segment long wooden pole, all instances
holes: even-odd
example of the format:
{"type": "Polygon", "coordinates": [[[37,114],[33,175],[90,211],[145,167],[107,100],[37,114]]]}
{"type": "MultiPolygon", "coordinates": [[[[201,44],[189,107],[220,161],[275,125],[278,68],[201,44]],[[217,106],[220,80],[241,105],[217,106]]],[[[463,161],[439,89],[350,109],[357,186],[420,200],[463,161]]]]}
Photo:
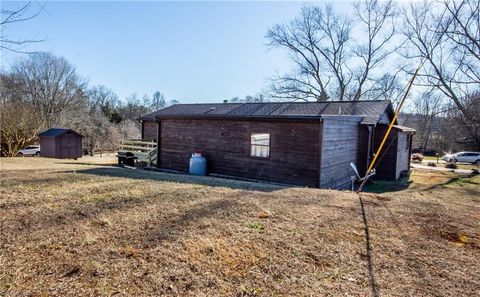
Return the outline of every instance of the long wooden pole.
{"type": "Polygon", "coordinates": [[[365,177],[356,192],[358,193],[362,191],[364,186],[368,180],[368,175],[371,173],[377,159],[390,133],[405,102],[410,90],[417,75],[419,71],[423,64],[423,61],[416,70],[410,80],[404,95],[401,100],[390,123],[386,133],[383,138],[381,143],[375,154],[373,159],[369,166],[365,175],[365,177]]]}
{"type": "Polygon", "coordinates": [[[373,168],[378,157],[391,131],[405,102],[410,90],[417,75],[421,67],[421,66],[416,69],[416,70],[409,83],[406,91],[396,110],[395,114],[390,123],[386,133],[382,140],[382,141],[374,156],[374,157],[367,170],[366,174],[370,173],[373,168]]]}

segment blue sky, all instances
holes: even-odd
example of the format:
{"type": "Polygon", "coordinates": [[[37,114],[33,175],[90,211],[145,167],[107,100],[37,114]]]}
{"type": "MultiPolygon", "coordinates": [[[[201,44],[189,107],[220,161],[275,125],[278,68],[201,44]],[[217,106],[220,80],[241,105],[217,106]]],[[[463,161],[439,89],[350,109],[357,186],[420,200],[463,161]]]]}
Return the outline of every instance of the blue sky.
{"type": "MultiPolygon", "coordinates": [[[[36,18],[27,22],[14,24],[4,32],[12,39],[22,39],[32,37],[46,39],[43,43],[29,45],[28,50],[50,51],[64,57],[77,67],[79,73],[88,79],[90,86],[103,84],[123,98],[133,93],[150,95],[159,89],[169,100],[176,99],[183,103],[196,102],[217,102],[237,96],[253,95],[267,86],[268,80],[276,71],[283,72],[290,68],[287,56],[280,50],[270,50],[266,45],[265,35],[268,28],[277,23],[287,21],[298,15],[302,2],[46,2],[44,11],[36,18]]],[[[22,56],[7,52],[2,52],[2,67],[7,68],[10,63],[22,56]]],[[[21,2],[2,2],[3,9],[18,7],[21,2]]],[[[344,1],[341,6],[349,7],[344,1]]]]}

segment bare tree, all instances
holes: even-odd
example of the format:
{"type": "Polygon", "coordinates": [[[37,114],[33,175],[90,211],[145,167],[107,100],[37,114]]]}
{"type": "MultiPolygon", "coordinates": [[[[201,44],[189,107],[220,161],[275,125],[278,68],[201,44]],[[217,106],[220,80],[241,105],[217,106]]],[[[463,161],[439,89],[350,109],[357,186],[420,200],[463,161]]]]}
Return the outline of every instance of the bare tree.
{"type": "Polygon", "coordinates": [[[150,105],[145,95],[141,100],[136,93],[134,93],[129,96],[120,104],[119,109],[120,113],[124,119],[136,120],[139,117],[150,112],[150,105]]]}
{"type": "Polygon", "coordinates": [[[337,12],[328,4],[320,7],[308,6],[303,7],[299,16],[289,23],[276,25],[267,32],[268,46],[287,49],[296,68],[292,73],[284,75],[278,75],[272,79],[272,97],[297,100],[312,100],[323,101],[333,98],[340,100],[359,100],[367,95],[372,100],[379,89],[378,82],[382,76],[375,72],[382,64],[397,48],[391,45],[396,31],[395,25],[396,9],[392,1],[383,2],[375,0],[368,0],[354,4],[357,12],[354,17],[341,14],[337,12]],[[352,33],[359,33],[360,38],[354,38],[352,33]],[[360,29],[365,32],[356,32],[360,29]]]}
{"type": "Polygon", "coordinates": [[[480,83],[480,73],[479,69],[480,59],[480,2],[471,0],[457,1],[449,1],[443,1],[446,15],[445,19],[440,19],[440,29],[452,43],[452,48],[456,53],[456,61],[460,66],[460,71],[466,78],[474,83],[480,83]]]}
{"type": "Polygon", "coordinates": [[[111,123],[118,124],[123,120],[123,118],[119,111],[120,101],[117,95],[110,89],[103,85],[99,85],[91,88],[85,93],[88,99],[88,108],[90,113],[94,112],[97,113],[102,112],[108,119],[111,123]]]}
{"type": "MultiPolygon", "coordinates": [[[[109,117],[109,109],[104,108],[111,105],[116,106],[118,100],[117,95],[104,86],[98,86],[90,89],[86,92],[86,97],[83,105],[77,107],[74,114],[71,114],[68,118],[68,123],[63,124],[66,126],[72,126],[84,136],[83,140],[84,146],[92,156],[100,149],[100,152],[108,148],[108,144],[112,141],[112,136],[111,129],[114,125],[109,117]]],[[[115,140],[115,145],[118,145],[118,140],[115,140]]]]}
{"type": "Polygon", "coordinates": [[[40,5],[36,2],[29,1],[26,3],[21,4],[21,6],[14,10],[0,9],[0,49],[20,53],[30,53],[24,49],[28,44],[45,41],[41,39],[32,38],[20,39],[12,39],[8,37],[5,31],[9,27],[15,23],[23,22],[28,21],[34,18],[40,14],[43,9],[43,5],[40,5]]]}
{"type": "MultiPolygon", "coordinates": [[[[374,91],[379,88],[376,84],[380,84],[384,88],[391,84],[384,84],[387,77],[383,76],[377,77],[372,75],[372,72],[380,66],[391,55],[398,50],[401,44],[397,45],[392,45],[392,40],[396,34],[396,21],[397,11],[393,1],[364,0],[354,4],[357,13],[356,15],[359,23],[363,25],[365,35],[367,36],[365,41],[360,43],[354,50],[355,56],[362,62],[353,73],[356,83],[352,100],[356,101],[365,96],[370,98],[376,96],[368,96],[370,91],[374,91]]],[[[371,92],[370,95],[375,93],[371,92]]]]}
{"type": "Polygon", "coordinates": [[[152,102],[150,98],[147,94],[144,94],[142,97],[140,104],[142,106],[146,108],[147,110],[147,112],[151,111],[152,102]]]}
{"type": "Polygon", "coordinates": [[[438,5],[428,1],[417,3],[411,3],[405,11],[405,24],[404,34],[407,38],[410,46],[407,50],[406,58],[421,60],[425,62],[419,74],[419,85],[427,87],[433,87],[450,99],[452,104],[462,115],[466,130],[472,131],[476,141],[480,141],[479,133],[474,131],[480,131],[480,123],[475,113],[467,107],[471,95],[478,90],[480,83],[479,77],[480,69],[480,63],[478,42],[480,36],[479,27],[479,6],[478,1],[465,0],[456,2],[450,1],[443,2],[438,5]]]}
{"type": "Polygon", "coordinates": [[[89,89],[86,94],[88,98],[89,104],[91,108],[101,109],[107,106],[117,106],[119,102],[118,97],[113,91],[102,85],[100,85],[89,89]]]}
{"type": "Polygon", "coordinates": [[[422,93],[421,95],[414,99],[415,110],[416,112],[408,123],[417,130],[415,138],[418,147],[421,151],[425,151],[429,146],[430,142],[434,136],[434,132],[435,126],[438,121],[435,120],[445,113],[445,109],[443,99],[444,97],[430,90],[422,93]]]}
{"type": "MultiPolygon", "coordinates": [[[[120,127],[122,126],[116,126],[109,124],[108,129],[99,142],[98,146],[95,148],[100,151],[100,155],[101,154],[106,151],[109,152],[113,152],[117,150],[121,139],[120,127]]],[[[136,136],[137,139],[140,136],[136,136]]]]}
{"type": "Polygon", "coordinates": [[[137,123],[133,120],[129,119],[126,119],[120,123],[119,126],[120,137],[122,140],[129,139],[140,139],[141,137],[141,132],[139,127],[137,123]]]}
{"type": "Polygon", "coordinates": [[[277,75],[272,82],[273,98],[280,98],[306,100],[314,99],[318,101],[328,100],[329,96],[328,86],[333,77],[335,77],[340,98],[343,98],[346,86],[352,78],[347,74],[345,45],[350,40],[351,26],[351,21],[348,17],[336,14],[330,4],[323,7],[303,6],[300,15],[288,24],[279,24],[269,30],[266,37],[269,41],[269,46],[284,48],[288,50],[290,57],[296,68],[293,73],[285,75],[277,75]]]}
{"type": "Polygon", "coordinates": [[[83,91],[84,83],[76,74],[74,68],[63,59],[47,54],[36,54],[28,58],[13,64],[9,71],[1,74],[1,125],[0,130],[2,137],[2,146],[9,155],[15,154],[20,148],[34,141],[38,132],[46,128],[70,121],[66,120],[73,114],[82,114],[81,106],[85,99],[83,91]]]}
{"type": "Polygon", "coordinates": [[[161,92],[157,91],[153,94],[151,108],[154,110],[158,110],[165,107],[166,106],[166,102],[165,97],[161,92]]]}
{"type": "Polygon", "coordinates": [[[170,100],[167,104],[167,106],[175,105],[176,104],[180,104],[180,101],[175,99],[170,100]]]}
{"type": "Polygon", "coordinates": [[[10,156],[15,156],[20,149],[33,142],[38,132],[40,132],[39,117],[34,107],[29,103],[14,101],[2,102],[2,107],[0,113],[0,129],[1,155],[10,156]]]}
{"type": "Polygon", "coordinates": [[[376,79],[374,84],[370,87],[368,91],[368,95],[363,95],[369,98],[372,98],[380,100],[390,100],[395,105],[400,101],[404,91],[405,86],[401,82],[398,76],[400,72],[400,70],[392,74],[386,73],[376,79]]]}
{"type": "Polygon", "coordinates": [[[449,129],[455,131],[455,141],[467,149],[480,150],[480,126],[477,124],[480,123],[480,91],[464,98],[463,103],[469,113],[470,117],[468,119],[459,109],[455,108],[448,111],[447,122],[449,126],[449,129]]]}
{"type": "Polygon", "coordinates": [[[10,72],[18,98],[33,105],[39,113],[42,120],[41,128],[47,128],[58,125],[65,121],[65,117],[79,106],[83,101],[85,97],[85,92],[86,82],[77,75],[75,67],[63,58],[47,53],[37,53],[32,55],[27,59],[22,60],[12,65],[10,72]]]}
{"type": "Polygon", "coordinates": [[[38,132],[46,128],[57,125],[67,128],[72,128],[84,135],[84,146],[92,155],[98,151],[113,150],[117,148],[119,141],[123,138],[140,138],[139,124],[135,119],[149,111],[150,103],[147,95],[141,100],[135,95],[128,98],[126,103],[120,102],[116,94],[104,86],[98,86],[87,90],[85,81],[77,75],[75,68],[64,59],[48,54],[35,54],[28,58],[13,64],[10,70],[0,74],[1,106],[1,118],[0,129],[2,154],[13,155],[22,147],[34,141],[38,132]]]}
{"type": "Polygon", "coordinates": [[[226,100],[226,102],[235,103],[252,103],[267,102],[267,98],[261,93],[257,93],[259,94],[253,95],[255,96],[247,95],[243,98],[241,98],[237,96],[230,99],[231,100],[226,100]]]}

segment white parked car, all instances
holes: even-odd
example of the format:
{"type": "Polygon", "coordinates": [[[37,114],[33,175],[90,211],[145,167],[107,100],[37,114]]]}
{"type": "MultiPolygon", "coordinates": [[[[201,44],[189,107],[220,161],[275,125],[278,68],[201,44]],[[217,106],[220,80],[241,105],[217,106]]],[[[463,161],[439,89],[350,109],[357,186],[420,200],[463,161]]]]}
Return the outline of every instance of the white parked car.
{"type": "Polygon", "coordinates": [[[20,150],[17,154],[18,157],[29,156],[36,156],[36,157],[40,156],[40,146],[38,145],[30,145],[20,150]]]}
{"type": "Polygon", "coordinates": [[[448,154],[442,157],[442,161],[443,160],[447,162],[455,162],[470,163],[480,165],[480,152],[457,152],[459,153],[452,154],[448,154]]]}

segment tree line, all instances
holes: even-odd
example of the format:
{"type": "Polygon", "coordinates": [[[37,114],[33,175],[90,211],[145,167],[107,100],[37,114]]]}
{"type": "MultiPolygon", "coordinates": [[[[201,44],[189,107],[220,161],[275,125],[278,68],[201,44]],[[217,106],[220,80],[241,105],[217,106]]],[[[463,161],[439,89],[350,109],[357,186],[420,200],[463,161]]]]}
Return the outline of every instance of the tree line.
{"type": "MultiPolygon", "coordinates": [[[[404,115],[403,124],[417,128],[417,145],[426,149],[433,141],[447,148],[449,143],[462,143],[480,151],[480,1],[464,0],[417,1],[408,3],[398,3],[394,1],[360,0],[352,3],[352,14],[327,3],[305,5],[295,19],[272,26],[266,34],[267,47],[281,49],[288,53],[292,68],[290,72],[273,75],[266,91],[253,96],[235,97],[223,102],[260,102],[280,100],[308,101],[345,100],[390,100],[395,103],[403,93],[406,82],[420,65],[415,91],[411,96],[410,115],[404,115]]],[[[77,129],[86,136],[87,148],[92,152],[97,149],[105,149],[117,143],[110,138],[120,139],[139,135],[139,127],[134,118],[168,104],[161,93],[140,97],[135,94],[121,101],[111,90],[103,86],[89,88],[86,82],[65,59],[48,54],[38,53],[13,65],[9,71],[1,73],[2,110],[2,151],[11,154],[16,148],[31,141],[34,129],[42,129],[56,125],[68,125],[77,129]],[[4,143],[13,143],[10,149],[4,143]]],[[[2,11],[5,25],[33,17],[38,13],[27,14],[30,5],[25,5],[17,12],[2,11]]],[[[6,39],[2,34],[3,44],[11,50],[20,51],[13,45],[23,45],[23,41],[6,39]]]]}
{"type": "Polygon", "coordinates": [[[416,68],[421,67],[415,83],[416,92],[411,96],[408,113],[401,114],[402,123],[417,129],[415,144],[421,151],[433,147],[440,151],[466,148],[480,150],[480,1],[470,0],[446,0],[413,2],[401,4],[394,1],[360,0],[352,3],[352,15],[337,9],[332,4],[305,5],[293,20],[271,26],[266,35],[268,47],[285,50],[293,67],[289,73],[278,73],[270,79],[270,84],[265,94],[232,98],[227,102],[260,102],[276,100],[311,101],[324,101],[391,100],[395,104],[404,93],[404,88],[416,68]]]}
{"type": "Polygon", "coordinates": [[[86,80],[79,75],[75,67],[64,58],[56,56],[50,53],[33,53],[26,57],[12,64],[8,71],[1,71],[0,76],[0,97],[2,109],[0,119],[1,155],[13,156],[23,147],[33,142],[39,132],[52,127],[64,127],[74,129],[84,136],[84,148],[92,155],[96,152],[111,151],[116,149],[120,140],[125,139],[140,139],[140,124],[136,119],[145,114],[178,102],[174,100],[168,102],[164,95],[157,91],[151,96],[144,95],[140,98],[136,93],[122,100],[110,89],[102,85],[89,87],[86,80]]]}
{"type": "Polygon", "coordinates": [[[266,35],[269,47],[286,50],[293,66],[291,72],[278,74],[271,79],[270,94],[272,98],[292,100],[391,100],[395,103],[403,93],[404,86],[416,68],[420,66],[413,103],[410,109],[422,121],[419,126],[423,144],[428,143],[429,131],[433,119],[442,119],[456,131],[458,140],[480,150],[480,0],[447,0],[398,3],[394,1],[360,0],[352,4],[353,15],[338,10],[330,4],[305,5],[298,16],[291,21],[273,26],[266,35]]]}

